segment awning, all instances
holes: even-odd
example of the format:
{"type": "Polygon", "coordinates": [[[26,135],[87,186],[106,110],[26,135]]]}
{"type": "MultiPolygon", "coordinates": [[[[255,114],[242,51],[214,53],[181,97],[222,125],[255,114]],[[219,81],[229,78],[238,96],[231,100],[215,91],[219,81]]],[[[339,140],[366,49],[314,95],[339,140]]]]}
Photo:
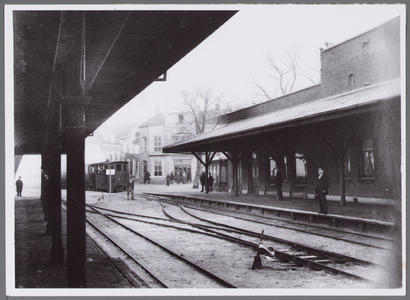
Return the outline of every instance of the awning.
{"type": "Polygon", "coordinates": [[[400,96],[401,92],[400,84],[401,80],[399,78],[393,80],[354,90],[354,91],[341,94],[316,100],[289,108],[284,109],[236,122],[221,125],[213,130],[194,137],[185,141],[163,147],[163,153],[185,153],[195,151],[221,151],[227,149],[218,149],[217,145],[222,142],[226,145],[227,141],[264,132],[285,128],[299,126],[329,119],[347,116],[360,112],[379,102],[388,100],[400,96]]]}

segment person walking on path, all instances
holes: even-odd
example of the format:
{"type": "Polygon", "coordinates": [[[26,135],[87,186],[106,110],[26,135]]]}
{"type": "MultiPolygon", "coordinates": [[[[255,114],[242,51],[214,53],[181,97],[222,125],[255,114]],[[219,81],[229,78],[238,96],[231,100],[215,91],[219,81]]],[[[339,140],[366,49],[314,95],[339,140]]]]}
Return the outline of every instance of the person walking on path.
{"type": "Polygon", "coordinates": [[[280,170],[278,167],[275,180],[275,184],[277,188],[277,200],[279,201],[283,201],[283,197],[282,188],[283,178],[280,170]]]}
{"type": "Polygon", "coordinates": [[[15,184],[16,184],[17,197],[22,197],[23,181],[22,183],[21,177],[20,175],[18,180],[17,180],[15,184]]]}
{"type": "Polygon", "coordinates": [[[130,197],[131,195],[131,199],[134,200],[134,183],[132,179],[133,178],[130,178],[128,183],[127,184],[127,200],[130,200],[130,197]]]}
{"type": "Polygon", "coordinates": [[[326,195],[328,194],[328,190],[329,184],[328,178],[324,171],[320,166],[318,169],[318,175],[317,182],[315,190],[315,197],[317,197],[319,204],[320,209],[319,213],[327,214],[327,206],[326,195]]]}
{"type": "Polygon", "coordinates": [[[213,189],[213,185],[214,179],[213,177],[210,173],[208,179],[208,183],[209,189],[208,189],[211,193],[213,189]]]}
{"type": "Polygon", "coordinates": [[[201,192],[205,191],[204,190],[205,180],[205,174],[203,171],[200,177],[200,181],[202,188],[201,192]]]}

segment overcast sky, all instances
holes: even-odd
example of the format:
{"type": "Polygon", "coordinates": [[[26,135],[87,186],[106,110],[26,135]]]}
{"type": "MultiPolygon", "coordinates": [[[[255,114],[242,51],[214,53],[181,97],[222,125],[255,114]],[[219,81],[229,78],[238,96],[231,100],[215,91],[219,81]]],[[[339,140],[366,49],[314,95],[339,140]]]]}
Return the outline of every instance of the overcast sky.
{"type": "MultiPolygon", "coordinates": [[[[250,103],[262,100],[260,93],[253,82],[253,80],[267,87],[267,76],[269,69],[266,64],[266,57],[268,52],[272,53],[279,58],[284,57],[284,50],[288,49],[293,46],[299,47],[302,51],[301,63],[307,68],[320,68],[319,59],[319,49],[325,46],[326,42],[338,44],[371,29],[399,15],[404,12],[404,5],[356,5],[225,5],[220,7],[225,9],[230,8],[240,11],[168,71],[166,82],[154,82],[109,119],[106,124],[143,122],[155,113],[155,108],[160,107],[161,112],[167,111],[175,111],[181,98],[180,91],[194,89],[198,87],[211,87],[219,93],[223,93],[225,100],[241,103],[250,103]]],[[[300,81],[296,90],[312,85],[310,81],[300,81]]],[[[218,6],[202,6],[198,9],[218,9],[218,6]]],[[[314,78],[318,84],[320,78],[314,78]]]]}

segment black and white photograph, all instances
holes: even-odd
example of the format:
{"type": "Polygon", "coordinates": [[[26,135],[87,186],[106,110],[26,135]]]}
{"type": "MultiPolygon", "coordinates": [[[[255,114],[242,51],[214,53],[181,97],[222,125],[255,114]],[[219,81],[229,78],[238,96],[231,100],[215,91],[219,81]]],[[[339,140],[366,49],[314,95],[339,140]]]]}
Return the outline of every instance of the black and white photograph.
{"type": "Polygon", "coordinates": [[[102,296],[406,296],[406,77],[406,6],[402,4],[363,4],[111,4],[97,5],[25,4],[4,6],[5,92],[5,245],[6,295],[11,297],[102,296]]]}

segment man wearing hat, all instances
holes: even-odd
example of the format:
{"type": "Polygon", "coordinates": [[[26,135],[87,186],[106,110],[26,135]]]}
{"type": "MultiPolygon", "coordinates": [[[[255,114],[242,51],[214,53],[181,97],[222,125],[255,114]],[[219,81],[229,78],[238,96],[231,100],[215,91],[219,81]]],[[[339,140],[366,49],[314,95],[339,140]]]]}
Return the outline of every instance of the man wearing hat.
{"type": "Polygon", "coordinates": [[[22,183],[21,177],[20,175],[18,180],[17,180],[15,184],[16,184],[17,196],[18,197],[22,197],[23,181],[22,183]]]}
{"type": "Polygon", "coordinates": [[[327,214],[327,207],[326,196],[328,192],[329,183],[327,175],[324,174],[324,171],[322,167],[318,167],[318,175],[316,187],[314,193],[315,191],[315,197],[319,198],[318,199],[320,209],[319,213],[327,214]]]}
{"type": "Polygon", "coordinates": [[[131,199],[134,200],[134,182],[131,177],[128,182],[127,185],[127,200],[130,200],[130,195],[131,197],[131,199]]]}

